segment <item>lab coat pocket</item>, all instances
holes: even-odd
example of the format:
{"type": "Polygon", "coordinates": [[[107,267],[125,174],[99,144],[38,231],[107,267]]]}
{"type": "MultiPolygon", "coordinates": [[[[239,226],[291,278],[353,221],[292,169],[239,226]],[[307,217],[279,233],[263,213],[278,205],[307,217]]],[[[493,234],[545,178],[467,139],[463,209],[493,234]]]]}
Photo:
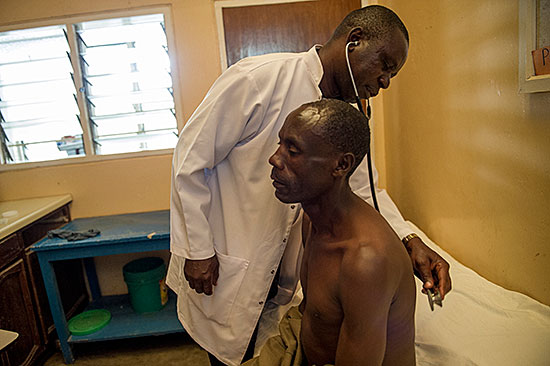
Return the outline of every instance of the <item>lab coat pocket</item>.
{"type": "Polygon", "coordinates": [[[227,324],[230,313],[247,270],[249,264],[248,260],[223,254],[216,252],[219,263],[219,278],[211,296],[197,293],[187,286],[188,292],[188,298],[193,305],[208,318],[219,324],[223,325],[227,324]]]}

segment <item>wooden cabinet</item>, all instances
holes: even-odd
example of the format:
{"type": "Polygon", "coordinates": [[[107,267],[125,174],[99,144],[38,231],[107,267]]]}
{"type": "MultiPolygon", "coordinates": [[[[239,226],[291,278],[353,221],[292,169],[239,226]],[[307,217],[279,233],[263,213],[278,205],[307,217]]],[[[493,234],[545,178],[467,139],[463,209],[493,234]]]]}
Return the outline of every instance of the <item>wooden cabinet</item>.
{"type": "MultiPolygon", "coordinates": [[[[48,231],[59,227],[70,221],[70,214],[68,205],[64,205],[34,222],[22,228],[0,241],[0,328],[18,332],[19,336],[14,342],[1,352],[0,361],[2,366],[23,365],[32,365],[38,362],[54,347],[56,334],[36,253],[30,250],[30,246],[47,235],[48,231]]],[[[77,260],[68,260],[55,263],[54,268],[62,296],[61,301],[67,316],[72,316],[83,309],[88,303],[88,298],[81,261],[77,260]]]]}
{"type": "Polygon", "coordinates": [[[13,234],[0,241],[0,266],[4,267],[4,264],[9,263],[13,260],[17,258],[23,248],[22,243],[18,239],[17,234],[13,234]]]}
{"type": "Polygon", "coordinates": [[[35,357],[44,351],[45,346],[41,339],[37,323],[35,317],[27,276],[23,259],[19,259],[1,271],[0,272],[0,292],[3,294],[0,297],[0,327],[4,329],[16,331],[19,335],[15,342],[8,346],[6,350],[7,360],[7,365],[16,365],[31,364],[35,357]]]}

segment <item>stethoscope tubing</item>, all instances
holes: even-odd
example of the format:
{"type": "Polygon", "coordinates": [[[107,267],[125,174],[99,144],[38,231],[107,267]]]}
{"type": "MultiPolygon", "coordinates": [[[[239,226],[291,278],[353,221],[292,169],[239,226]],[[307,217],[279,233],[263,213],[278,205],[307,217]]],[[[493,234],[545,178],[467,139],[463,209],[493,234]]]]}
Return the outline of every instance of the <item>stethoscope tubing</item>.
{"type": "MultiPolygon", "coordinates": [[[[355,82],[351,66],[349,59],[349,46],[352,44],[358,44],[355,42],[347,42],[345,50],[346,62],[353,87],[355,95],[357,107],[361,113],[365,115],[368,125],[370,122],[370,99],[367,99],[367,114],[363,109],[358,93],[355,82]]],[[[371,195],[373,200],[373,204],[376,210],[380,212],[379,206],[377,200],[376,193],[376,189],[374,183],[372,163],[372,157],[370,145],[366,155],[368,168],[368,173],[370,185],[371,195]]],[[[370,132],[370,125],[369,127],[369,134],[370,132]]]]}

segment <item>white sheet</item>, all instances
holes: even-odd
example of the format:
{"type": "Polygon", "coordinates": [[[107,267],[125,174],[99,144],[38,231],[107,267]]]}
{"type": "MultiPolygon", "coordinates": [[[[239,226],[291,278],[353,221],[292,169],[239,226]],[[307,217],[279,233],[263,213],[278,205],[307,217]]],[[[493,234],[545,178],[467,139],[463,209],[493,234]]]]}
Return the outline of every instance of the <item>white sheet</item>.
{"type": "Polygon", "coordinates": [[[443,302],[443,308],[436,306],[433,312],[429,308],[427,296],[420,293],[422,283],[417,279],[418,292],[416,310],[416,345],[417,365],[425,366],[429,365],[460,366],[464,365],[497,366],[523,366],[550,365],[550,308],[525,295],[505,289],[488,281],[470,269],[461,264],[430,240],[419,228],[409,222],[414,231],[420,235],[424,242],[450,263],[453,289],[443,302]]]}

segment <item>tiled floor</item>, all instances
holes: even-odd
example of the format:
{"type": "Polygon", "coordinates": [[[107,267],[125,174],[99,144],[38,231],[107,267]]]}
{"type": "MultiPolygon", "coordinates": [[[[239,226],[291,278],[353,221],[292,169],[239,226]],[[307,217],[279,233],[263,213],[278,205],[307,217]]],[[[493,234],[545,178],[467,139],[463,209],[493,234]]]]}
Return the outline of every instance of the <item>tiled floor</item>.
{"type": "MultiPolygon", "coordinates": [[[[75,366],[169,366],[175,365],[182,366],[209,366],[208,356],[205,351],[196,345],[187,334],[175,334],[155,337],[146,337],[103,342],[98,342],[74,345],[73,350],[76,358],[75,366]]],[[[45,362],[45,366],[64,365],[62,353],[58,351],[45,362]]]]}

